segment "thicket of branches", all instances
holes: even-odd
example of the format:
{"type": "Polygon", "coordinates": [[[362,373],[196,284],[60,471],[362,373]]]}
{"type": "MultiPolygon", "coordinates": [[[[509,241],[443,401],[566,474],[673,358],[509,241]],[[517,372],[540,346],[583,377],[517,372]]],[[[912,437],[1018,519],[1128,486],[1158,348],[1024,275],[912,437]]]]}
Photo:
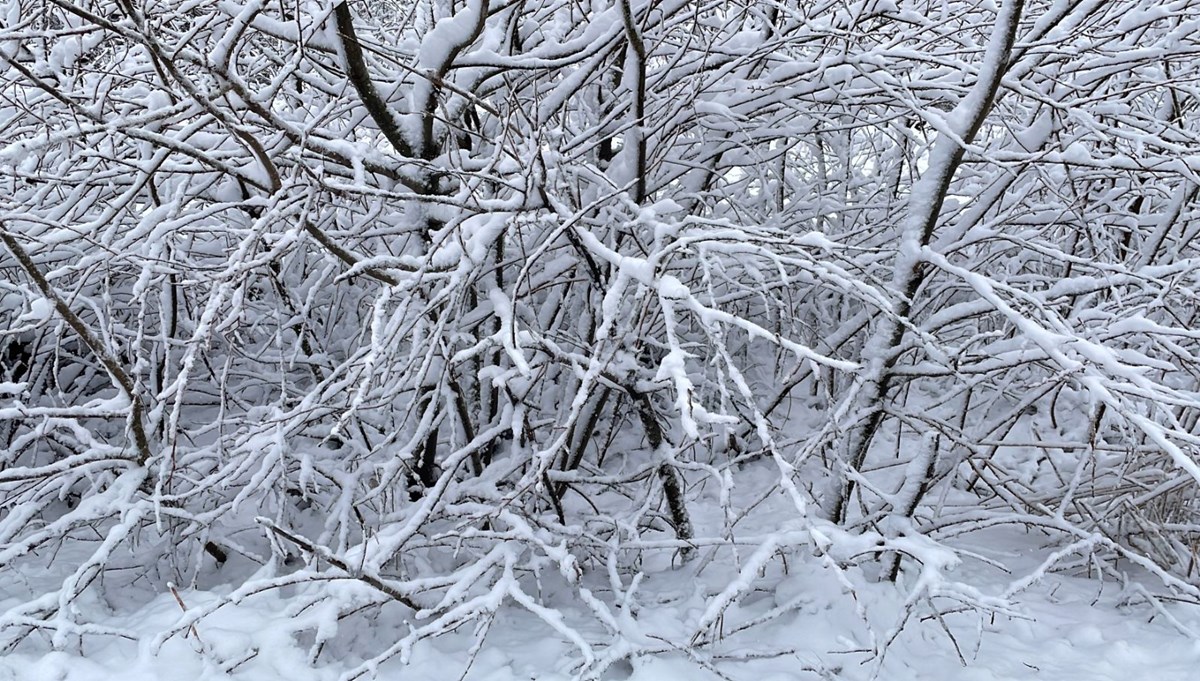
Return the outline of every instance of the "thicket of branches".
{"type": "MultiPolygon", "coordinates": [[[[294,584],[298,606],[333,602],[336,618],[374,618],[386,606],[419,615],[392,649],[363,651],[373,664],[467,623],[488,623],[499,607],[527,608],[578,649],[578,674],[593,677],[626,657],[716,642],[715,624],[767,565],[798,550],[824,558],[832,571],[877,563],[879,578],[905,582],[921,608],[941,597],[980,608],[1004,607],[942,577],[956,536],[1010,523],[1036,528],[1060,544],[1045,565],[1119,574],[1118,561],[1148,571],[1173,598],[1200,596],[1197,556],[1197,325],[1198,3],[1092,0],[746,2],[493,0],[387,2],[6,0],[0,45],[0,569],[54,574],[0,603],[0,647],[86,645],[89,637],[125,635],[82,606],[87,594],[188,583],[213,572],[238,580],[231,601],[294,584]],[[689,640],[654,639],[637,623],[636,575],[644,561],[668,559],[688,570],[734,560],[744,576],[713,597],[689,640]],[[779,532],[740,529],[779,498],[790,504],[793,523],[779,532]],[[562,618],[538,589],[553,573],[588,618],[562,618]]],[[[191,609],[174,634],[208,614],[191,609]]]]}

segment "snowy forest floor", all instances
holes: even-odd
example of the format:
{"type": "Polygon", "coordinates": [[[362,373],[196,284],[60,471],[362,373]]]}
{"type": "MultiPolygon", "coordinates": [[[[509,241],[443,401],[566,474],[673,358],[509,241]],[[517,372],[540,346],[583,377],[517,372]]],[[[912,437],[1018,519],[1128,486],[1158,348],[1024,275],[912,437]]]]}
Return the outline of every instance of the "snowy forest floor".
{"type": "MultiPolygon", "coordinates": [[[[864,656],[863,625],[843,593],[819,575],[801,572],[762,581],[762,597],[738,608],[738,614],[749,617],[787,596],[808,590],[812,599],[794,616],[755,630],[747,648],[795,648],[797,653],[766,660],[715,663],[716,674],[682,653],[646,658],[612,668],[606,678],[635,681],[706,681],[723,677],[737,681],[782,681],[810,679],[925,679],[975,681],[1109,681],[1194,679],[1200,666],[1200,643],[1181,632],[1180,626],[1200,632],[1200,608],[1176,605],[1168,609],[1176,624],[1111,583],[1064,575],[1051,575],[1017,599],[1021,617],[980,618],[973,614],[943,616],[954,642],[936,620],[911,623],[891,645],[880,669],[864,656]]],[[[173,640],[152,656],[148,644],[114,643],[85,650],[85,656],[65,653],[15,654],[0,659],[0,679],[7,681],[156,681],[161,679],[273,681],[333,681],[351,665],[325,660],[313,667],[306,662],[307,651],[252,606],[229,607],[197,628],[203,647],[192,641],[173,640]],[[238,649],[251,642],[261,653],[229,673],[222,670],[221,648],[238,649]]],[[[463,677],[472,638],[469,633],[451,635],[417,648],[407,667],[392,662],[379,669],[379,679],[502,681],[565,681],[570,676],[562,661],[568,649],[554,634],[526,613],[515,611],[500,614],[483,648],[463,677]]],[[[645,580],[646,598],[662,604],[652,617],[660,626],[684,628],[699,606],[698,591],[720,589],[718,569],[697,580],[676,572],[661,573],[645,580]]],[[[130,619],[148,640],[175,622],[180,610],[170,594],[163,594],[130,619]]],[[[890,585],[880,584],[866,595],[865,607],[873,617],[895,617],[903,608],[904,594],[890,585]]],[[[1036,548],[1036,539],[1009,537],[1007,543],[972,548],[989,558],[1012,560],[1026,548],[1036,548]]],[[[974,569],[976,578],[987,579],[999,592],[1009,580],[995,570],[974,569]]],[[[368,635],[384,640],[388,633],[376,630],[368,635]]],[[[190,599],[204,600],[206,594],[192,594],[190,599]]],[[[11,586],[0,583],[0,593],[11,586]]]]}
{"type": "MultiPolygon", "coordinates": [[[[727,609],[718,626],[717,643],[670,652],[671,641],[688,641],[708,602],[740,576],[727,548],[681,566],[663,554],[642,561],[636,627],[666,645],[662,652],[613,664],[601,678],[614,681],[787,681],[795,679],[1017,681],[1195,680],[1200,662],[1200,606],[1142,597],[1155,582],[1130,565],[1126,585],[1081,574],[1052,571],[1030,580],[1055,547],[1044,534],[1006,526],[968,535],[953,544],[964,562],[946,576],[978,590],[983,597],[1000,597],[1024,579],[1030,586],[1014,591],[1006,613],[969,610],[938,599],[916,605],[904,619],[915,576],[907,570],[896,585],[868,575],[872,561],[835,571],[801,547],[776,556],[754,579],[749,593],[727,609]],[[789,603],[795,608],[780,618],[739,631],[739,626],[789,603]]],[[[160,680],[335,681],[363,662],[362,649],[383,650],[404,635],[409,611],[381,614],[368,626],[352,619],[323,649],[295,634],[297,617],[321,617],[321,613],[288,611],[289,593],[274,591],[224,605],[198,623],[189,636],[163,634],[180,627],[181,605],[167,587],[125,604],[95,599],[75,606],[110,613],[105,624],[139,638],[90,637],[72,652],[44,653],[48,637],[0,660],[0,681],[155,681],[160,680]]],[[[393,657],[373,670],[375,678],[432,681],[568,681],[581,651],[529,611],[511,604],[500,608],[478,647],[476,632],[461,630],[418,643],[405,662],[393,657]]],[[[36,588],[39,580],[52,578],[63,557],[40,556],[0,575],[0,608],[6,607],[6,595],[36,588]]],[[[179,588],[180,599],[191,609],[216,604],[233,589],[216,570],[191,589],[179,588]]],[[[558,608],[567,624],[587,619],[570,597],[556,598],[553,573],[533,581],[542,605],[558,608]]],[[[790,519],[782,503],[755,515],[750,531],[786,527],[790,519]]],[[[224,576],[238,582],[237,566],[226,566],[224,576]]],[[[584,580],[596,578],[596,592],[605,590],[604,578],[585,574],[584,580]]]]}

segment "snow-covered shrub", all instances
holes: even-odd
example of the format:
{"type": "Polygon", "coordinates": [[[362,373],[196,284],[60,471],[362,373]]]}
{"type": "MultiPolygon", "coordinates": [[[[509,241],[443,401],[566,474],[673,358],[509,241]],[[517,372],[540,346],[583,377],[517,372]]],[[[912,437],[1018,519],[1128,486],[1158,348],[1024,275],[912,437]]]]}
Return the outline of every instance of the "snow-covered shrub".
{"type": "Polygon", "coordinates": [[[491,2],[7,2],[0,37],[0,220],[4,356],[0,492],[0,568],[20,572],[24,591],[0,599],[0,647],[87,648],[100,637],[140,638],[113,620],[171,589],[182,613],[153,644],[162,647],[192,634],[230,672],[259,652],[203,635],[204,625],[256,598],[287,619],[317,665],[328,647],[367,673],[425,640],[472,627],[481,644],[504,609],[525,610],[574,649],[570,673],[595,678],[626,658],[683,651],[702,667],[740,658],[722,640],[802,609],[803,593],[757,613],[736,608],[794,561],[817,567],[855,603],[877,660],[913,614],[955,607],[1003,612],[1006,598],[952,580],[957,536],[1007,524],[1039,529],[1063,546],[1043,567],[1141,565],[1177,594],[1195,598],[1196,435],[1195,68],[1192,3],[891,3],[491,2]],[[666,625],[645,612],[638,584],[670,569],[729,577],[688,622],[666,625]],[[879,626],[854,595],[874,579],[899,581],[909,596],[893,625],[879,626]],[[347,621],[386,623],[396,636],[355,637],[347,621]]]}

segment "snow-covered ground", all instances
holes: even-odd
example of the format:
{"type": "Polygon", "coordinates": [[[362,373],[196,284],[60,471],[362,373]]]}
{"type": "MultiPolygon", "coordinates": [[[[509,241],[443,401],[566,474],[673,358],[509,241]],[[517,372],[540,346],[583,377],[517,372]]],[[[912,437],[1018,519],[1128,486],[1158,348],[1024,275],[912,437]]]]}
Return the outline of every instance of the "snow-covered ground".
{"type": "MultiPolygon", "coordinates": [[[[782,681],[810,679],[1115,681],[1195,679],[1200,660],[1200,607],[1168,600],[1148,601],[1155,581],[1129,565],[1128,582],[1054,571],[1029,581],[1052,550],[1042,534],[1007,526],[965,536],[955,545],[964,561],[945,577],[978,590],[977,600],[997,606],[992,612],[962,608],[942,597],[910,603],[916,571],[907,569],[897,585],[871,577],[874,560],[840,569],[805,546],[782,550],[751,578],[750,588],[710,626],[697,629],[714,597],[744,575],[728,552],[705,553],[683,566],[662,556],[639,565],[643,575],[622,619],[631,640],[649,652],[613,663],[600,678],[617,681],[782,681]]],[[[88,636],[82,641],[59,641],[64,652],[45,653],[47,639],[36,634],[0,662],[0,680],[39,681],[161,680],[328,681],[350,678],[495,681],[565,681],[577,677],[580,648],[525,609],[509,603],[498,610],[481,640],[469,626],[419,643],[376,667],[362,664],[364,651],[382,651],[403,637],[412,612],[400,606],[368,617],[339,617],[329,606],[305,607],[301,592],[287,587],[229,602],[233,586],[218,584],[221,571],[212,571],[201,588],[168,588],[140,605],[91,598],[73,605],[125,636],[88,636]],[[213,610],[190,630],[181,624],[184,611],[213,610]],[[315,645],[313,630],[328,641],[315,645]]],[[[587,613],[548,575],[526,587],[562,613],[563,621],[593,641],[603,639],[603,632],[588,623],[587,613]]],[[[53,574],[57,557],[43,556],[0,575],[0,594],[16,593],[53,574]],[[45,572],[28,569],[40,560],[45,572]]],[[[783,504],[753,520],[756,527],[788,522],[783,504]]],[[[349,581],[311,585],[321,589],[345,589],[343,604],[363,585],[349,581]]],[[[587,571],[582,578],[605,601],[607,578],[587,571]]],[[[752,548],[739,557],[745,566],[752,548]]]]}
{"type": "MultiPolygon", "coordinates": [[[[705,649],[639,658],[612,667],[605,678],[639,681],[688,681],[726,678],[741,681],[787,681],[793,679],[943,679],[993,681],[1044,679],[1056,681],[1132,681],[1138,679],[1193,680],[1200,668],[1200,643],[1179,629],[1200,630],[1200,608],[1171,607],[1176,626],[1144,604],[1133,601],[1116,585],[1055,574],[1019,599],[1020,617],[979,617],[974,614],[944,615],[944,625],[934,620],[911,623],[890,646],[881,667],[865,653],[864,625],[847,606],[847,597],[824,580],[802,573],[764,581],[762,595],[736,610],[738,617],[750,617],[788,596],[805,594],[810,598],[794,615],[756,630],[744,642],[744,652],[792,648],[796,652],[769,659],[733,662],[713,660],[705,649]]],[[[162,679],[241,679],[247,681],[323,681],[337,679],[353,665],[348,661],[322,658],[317,665],[308,664],[306,648],[292,639],[289,625],[250,606],[228,606],[196,628],[200,639],[175,637],[153,653],[154,634],[172,626],[180,609],[170,595],[162,595],[126,624],[147,636],[145,641],[87,645],[83,655],[63,652],[44,654],[14,653],[0,660],[0,679],[19,681],[154,681],[162,679]],[[239,665],[240,657],[257,648],[257,655],[239,665]]],[[[564,681],[571,677],[565,644],[529,615],[515,611],[499,614],[485,643],[468,668],[470,632],[449,636],[418,647],[406,666],[393,661],[380,667],[376,678],[495,681],[564,681]]],[[[660,627],[684,629],[699,607],[694,593],[706,586],[689,575],[662,574],[644,584],[661,605],[650,617],[660,627]]],[[[903,598],[892,586],[881,584],[867,595],[865,607],[878,617],[900,612],[903,598]]],[[[390,632],[372,631],[357,634],[387,641],[390,632]]]]}

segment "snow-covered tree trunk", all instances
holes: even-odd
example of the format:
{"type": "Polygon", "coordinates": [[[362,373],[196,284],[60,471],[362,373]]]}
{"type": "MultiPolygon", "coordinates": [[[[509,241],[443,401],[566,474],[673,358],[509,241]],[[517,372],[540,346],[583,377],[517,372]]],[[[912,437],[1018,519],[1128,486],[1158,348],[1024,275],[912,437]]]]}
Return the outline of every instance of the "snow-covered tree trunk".
{"type": "MultiPolygon", "coordinates": [[[[907,330],[912,324],[910,314],[925,274],[925,251],[933,237],[952,182],[966,150],[979,133],[1000,90],[1001,81],[1009,67],[1025,4],[1024,0],[1006,0],[998,11],[990,39],[976,70],[977,76],[970,90],[939,123],[938,134],[918,181],[912,186],[894,258],[890,289],[894,294],[890,309],[880,316],[862,351],[863,372],[856,380],[862,384],[855,394],[854,424],[845,445],[845,465],[855,472],[862,468],[873,439],[885,415],[886,403],[892,383],[892,371],[902,351],[901,346],[907,330]]],[[[829,500],[829,516],[836,520],[843,520],[854,489],[852,478],[843,476],[843,482],[829,500]]],[[[926,117],[941,118],[937,112],[925,112],[926,117]]]]}

